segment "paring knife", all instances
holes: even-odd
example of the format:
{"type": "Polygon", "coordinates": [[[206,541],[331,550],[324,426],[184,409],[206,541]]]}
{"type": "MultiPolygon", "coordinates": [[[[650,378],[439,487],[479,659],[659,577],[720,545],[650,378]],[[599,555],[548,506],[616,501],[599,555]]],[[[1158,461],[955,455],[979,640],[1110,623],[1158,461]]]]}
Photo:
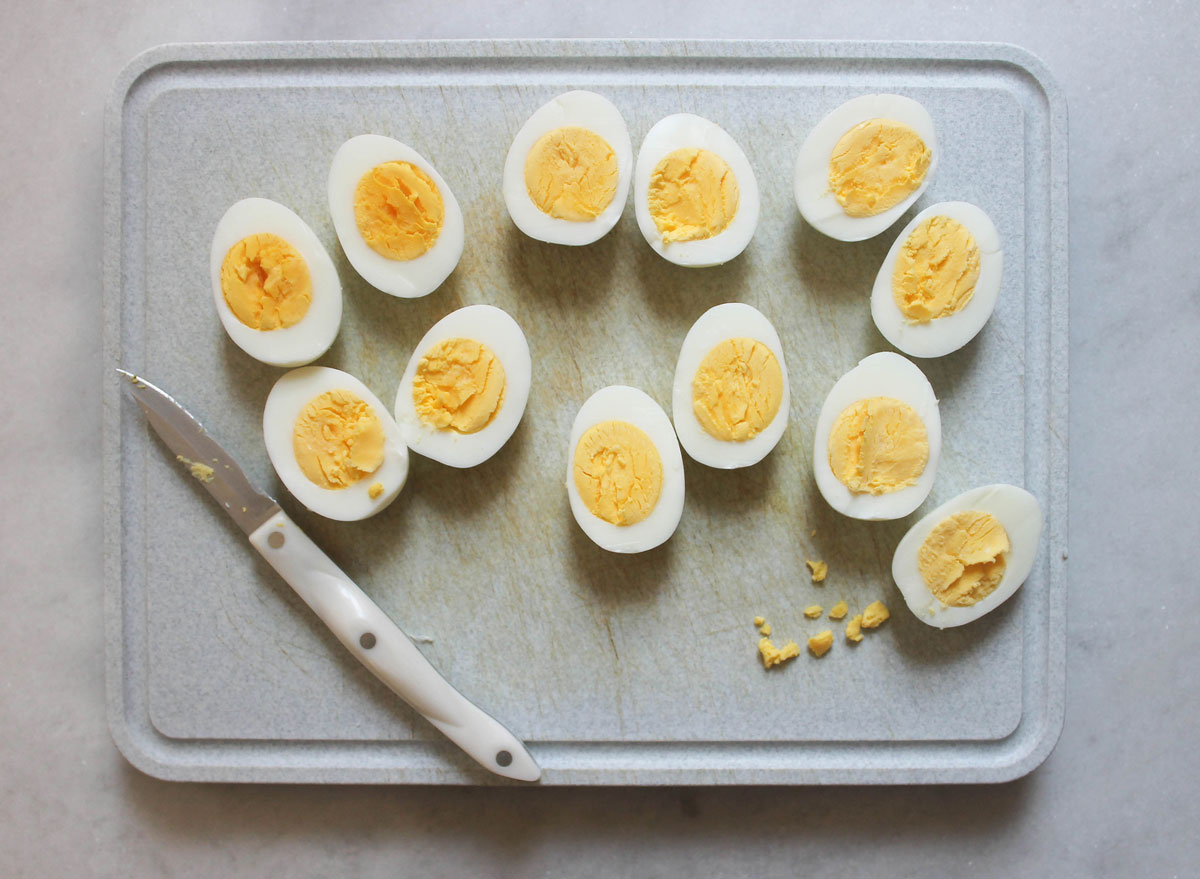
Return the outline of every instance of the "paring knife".
{"type": "Polygon", "coordinates": [[[522,742],[501,724],[465,698],[444,679],[393,621],[299,529],[272,498],[254,489],[232,457],[209,435],[195,418],[166,393],[133,373],[117,370],[129,380],[133,396],[153,428],[179,460],[233,518],[255,548],[329,628],[343,645],[387,686],[486,769],[501,776],[524,781],[537,781],[542,771],[522,742]]]}

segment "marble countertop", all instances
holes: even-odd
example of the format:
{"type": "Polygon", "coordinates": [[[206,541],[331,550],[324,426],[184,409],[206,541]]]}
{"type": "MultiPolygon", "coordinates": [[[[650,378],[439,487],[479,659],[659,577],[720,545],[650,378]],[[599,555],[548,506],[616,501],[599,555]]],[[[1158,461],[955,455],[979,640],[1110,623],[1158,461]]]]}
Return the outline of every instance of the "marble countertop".
{"type": "Polygon", "coordinates": [[[445,5],[373,1],[328,8],[315,2],[87,4],[24,1],[0,10],[0,153],[6,157],[0,236],[5,245],[5,348],[11,364],[0,427],[0,553],[5,573],[0,598],[0,660],[4,670],[0,707],[0,845],[7,875],[373,875],[522,876],[812,873],[905,876],[947,875],[1180,876],[1194,874],[1200,853],[1192,748],[1200,713],[1200,601],[1192,557],[1199,536],[1188,506],[1200,486],[1200,466],[1190,447],[1200,430],[1197,400],[1200,276],[1189,260],[1200,219],[1200,81],[1194,73],[1200,10],[1186,2],[1103,3],[1088,7],[1030,2],[818,5],[770,0],[732,19],[727,4],[689,4],[687,13],[625,0],[580,9],[542,0],[445,5]],[[1017,43],[1042,57],[1062,84],[1070,111],[1071,261],[1070,574],[1066,721],[1060,744],[1041,768],[1022,780],[999,786],[899,788],[577,789],[516,790],[173,784],[148,778],[127,764],[113,746],[104,716],[102,559],[99,469],[100,289],[103,108],[112,80],[130,56],[164,41],[584,36],[987,40],[1017,43]]]}

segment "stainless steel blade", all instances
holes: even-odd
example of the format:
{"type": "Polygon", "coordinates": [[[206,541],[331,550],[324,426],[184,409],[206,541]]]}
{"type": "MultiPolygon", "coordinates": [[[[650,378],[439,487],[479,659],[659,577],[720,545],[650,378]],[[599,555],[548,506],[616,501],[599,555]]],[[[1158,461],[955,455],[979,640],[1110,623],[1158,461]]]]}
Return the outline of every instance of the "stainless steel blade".
{"type": "Polygon", "coordinates": [[[182,466],[208,490],[248,536],[281,509],[271,497],[254,488],[237,463],[204,429],[200,422],[168,394],[137,375],[118,369],[129,381],[134,398],[145,414],[151,426],[174,454],[182,466]]]}

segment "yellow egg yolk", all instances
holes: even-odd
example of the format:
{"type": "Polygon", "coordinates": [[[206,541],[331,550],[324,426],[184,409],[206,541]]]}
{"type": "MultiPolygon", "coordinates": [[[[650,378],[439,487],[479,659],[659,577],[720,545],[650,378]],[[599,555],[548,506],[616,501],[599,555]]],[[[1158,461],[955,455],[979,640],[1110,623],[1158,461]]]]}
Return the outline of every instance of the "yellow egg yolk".
{"type": "Polygon", "coordinates": [[[311,482],[325,489],[341,489],[352,485],[378,469],[384,460],[384,433],[382,424],[370,405],[353,393],[345,390],[328,391],[309,401],[301,412],[293,427],[293,450],[300,469],[311,482]]]}
{"type": "Polygon", "coordinates": [[[694,414],[706,432],[717,439],[725,441],[743,441],[753,438],[770,424],[779,410],[783,391],[782,371],[775,356],[766,345],[749,338],[731,338],[723,341],[710,350],[702,362],[692,382],[694,414]]]}
{"type": "Polygon", "coordinates": [[[913,408],[900,401],[885,397],[875,397],[857,401],[840,414],[831,432],[828,443],[828,457],[832,472],[851,492],[878,495],[893,492],[914,484],[922,474],[928,461],[929,447],[925,425],[913,408]]]}
{"type": "Polygon", "coordinates": [[[883,603],[879,601],[875,601],[868,605],[863,612],[861,622],[861,628],[876,628],[890,618],[890,612],[883,603]]]}
{"type": "Polygon", "coordinates": [[[487,345],[471,339],[453,338],[439,342],[429,349],[418,364],[413,383],[413,399],[418,416],[424,423],[441,430],[452,430],[462,434],[474,433],[487,426],[501,409],[506,385],[505,373],[501,362],[487,345]]]}
{"type": "Polygon", "coordinates": [[[524,177],[529,197],[540,210],[552,217],[575,222],[584,222],[594,219],[606,209],[615,197],[618,181],[618,163],[611,146],[595,132],[582,127],[570,126],[548,131],[532,147],[526,158],[524,177]]]}
{"type": "Polygon", "coordinates": [[[758,648],[764,669],[779,665],[786,661],[793,659],[799,655],[800,649],[796,642],[790,640],[781,647],[777,647],[768,637],[764,637],[759,640],[758,648]]]}
{"type": "Polygon", "coordinates": [[[829,651],[833,645],[833,634],[831,630],[825,630],[808,639],[808,648],[815,656],[820,657],[829,651]]]}
{"type": "Polygon", "coordinates": [[[961,607],[972,606],[992,593],[1003,579],[1006,565],[1006,555],[1011,549],[1010,541],[1004,526],[990,514],[978,511],[964,511],[948,517],[935,526],[918,551],[918,567],[924,581],[935,597],[945,605],[961,607]]]}
{"type": "Polygon", "coordinates": [[[829,619],[834,620],[842,620],[848,613],[849,608],[845,601],[840,601],[829,611],[829,619]]]}
{"type": "Polygon", "coordinates": [[[860,123],[845,133],[836,144],[830,158],[829,179],[831,191],[847,215],[854,217],[868,217],[884,212],[903,201],[920,186],[930,165],[931,155],[929,148],[913,129],[901,123],[886,119],[871,119],[860,123]]]}
{"type": "Polygon", "coordinates": [[[862,629],[863,616],[859,614],[853,616],[846,625],[845,634],[847,640],[854,642],[860,642],[863,640],[862,629]]]}
{"type": "Polygon", "coordinates": [[[739,199],[739,187],[735,176],[727,163],[719,156],[707,150],[696,148],[683,148],[670,153],[658,162],[650,177],[648,198],[649,212],[664,243],[706,239],[722,233],[736,215],[739,199]]]}
{"type": "Polygon", "coordinates": [[[925,323],[959,312],[971,300],[980,271],[980,256],[975,240],[967,228],[949,217],[933,216],[924,221],[909,235],[898,252],[892,278],[893,299],[900,310],[911,323],[925,323]]]}
{"type": "Polygon", "coordinates": [[[430,250],[436,242],[444,222],[444,205],[440,192],[432,179],[419,168],[409,162],[389,162],[374,167],[361,178],[355,190],[354,208],[357,227],[364,240],[373,251],[388,259],[402,261],[415,259],[430,250]]]}
{"type": "Polygon", "coordinates": [[[236,317],[245,325],[253,329],[266,331],[293,326],[304,317],[312,301],[312,284],[309,268],[300,253],[287,241],[271,233],[259,233],[241,239],[225,255],[220,272],[220,284],[225,301],[236,317]]]}
{"type": "Polygon", "coordinates": [[[581,499],[592,514],[612,524],[622,526],[631,525],[643,520],[653,511],[661,492],[662,482],[662,462],[657,448],[644,431],[628,422],[614,420],[598,423],[587,430],[577,444],[573,459],[574,482],[581,499]]]}

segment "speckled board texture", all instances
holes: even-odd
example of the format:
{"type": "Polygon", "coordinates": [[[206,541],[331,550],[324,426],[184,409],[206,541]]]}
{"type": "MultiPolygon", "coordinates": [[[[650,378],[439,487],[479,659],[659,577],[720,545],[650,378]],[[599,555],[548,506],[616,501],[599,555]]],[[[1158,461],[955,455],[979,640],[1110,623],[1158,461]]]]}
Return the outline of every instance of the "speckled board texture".
{"type": "MultiPolygon", "coordinates": [[[[401,627],[457,687],[525,739],[545,770],[542,784],[887,783],[1008,780],[1032,770],[1052,748],[1062,724],[1066,531],[1066,109],[1057,87],[1034,57],[1005,45],[766,42],[470,42],[167,45],[133,61],[115,85],[107,122],[105,357],[172,392],[401,627]],[[504,450],[483,466],[460,472],[414,455],[408,485],[394,505],[368,522],[335,523],[306,512],[278,483],[263,448],[261,414],[267,391],[282,372],[246,357],[223,333],[212,304],[207,259],[215,222],[232,202],[253,195],[278,200],[307,220],[333,256],[345,289],[344,321],[335,345],[318,363],[351,371],[388,402],[415,344],[434,321],[463,304],[502,306],[525,328],[534,361],[532,389],[524,421],[504,450]],[[921,364],[941,401],[944,447],[934,491],[919,511],[899,522],[856,522],[831,511],[811,475],[812,430],[823,398],[836,379],[865,355],[889,348],[871,322],[868,298],[880,261],[907,217],[876,239],[848,245],[825,238],[800,219],[792,197],[792,163],[806,132],[828,111],[857,94],[889,91],[918,98],[934,117],[942,152],[938,175],[913,211],[946,199],[974,201],[995,219],[1007,254],[998,308],[981,335],[957,353],[921,364]],[[723,473],[686,461],[687,496],[680,529],[662,548],[631,557],[605,553],[575,526],[563,486],[570,424],[582,400],[604,384],[634,384],[668,407],[675,360],[687,328],[711,305],[744,301],[763,311],[779,330],[792,383],[790,424],[775,452],[753,468],[723,473]],[[763,193],[760,227],[745,253],[724,267],[688,270],[666,263],[642,241],[630,204],[612,234],[583,249],[541,244],[520,234],[505,213],[499,179],[510,140],[532,110],[573,87],[598,90],[622,109],[635,145],[662,115],[692,111],[720,123],[745,149],[763,193]],[[389,134],[428,156],[455,191],[466,218],[463,261],[439,290],[420,300],[393,299],[362,282],[342,255],[327,209],[326,178],[333,151],[349,136],[389,134]],[[891,552],[908,526],[945,499],[990,481],[1025,485],[1041,500],[1048,521],[1033,574],[1014,600],[982,621],[939,632],[908,614],[890,577],[891,552]],[[767,617],[779,638],[801,640],[831,624],[802,617],[805,606],[845,600],[856,610],[880,598],[894,615],[864,640],[766,672],[757,661],[755,615],[767,617]],[[827,582],[812,584],[804,560],[827,561],[827,582]]],[[[503,784],[459,753],[348,655],[154,438],[114,374],[103,399],[109,716],[116,743],[135,765],[161,778],[203,780],[503,784]]]]}

